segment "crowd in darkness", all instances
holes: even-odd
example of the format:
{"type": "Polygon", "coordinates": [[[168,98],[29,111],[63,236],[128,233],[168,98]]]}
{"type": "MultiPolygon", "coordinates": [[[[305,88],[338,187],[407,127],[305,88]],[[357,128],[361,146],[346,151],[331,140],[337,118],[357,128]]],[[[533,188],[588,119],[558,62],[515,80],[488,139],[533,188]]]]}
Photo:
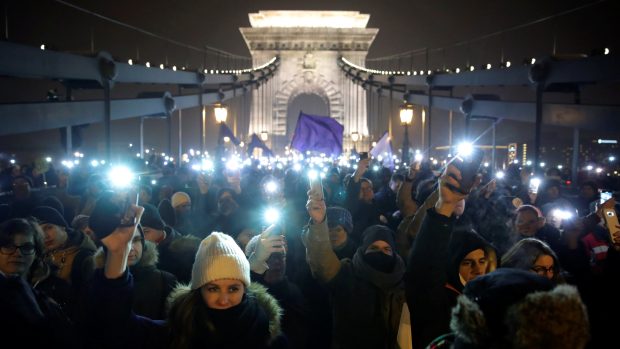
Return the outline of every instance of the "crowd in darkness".
{"type": "Polygon", "coordinates": [[[531,186],[532,168],[511,163],[500,180],[481,167],[470,190],[461,190],[464,174],[451,162],[439,169],[424,160],[394,171],[368,159],[354,159],[354,167],[325,162],[324,179],[308,179],[309,165],[262,166],[258,161],[236,168],[217,163],[209,172],[152,159],[150,168],[134,168],[143,175],[122,189],[109,180],[106,167],[76,166],[72,170],[11,165],[0,173],[0,323],[3,333],[19,340],[22,347],[156,348],[599,348],[616,341],[614,315],[620,313],[620,303],[614,299],[620,290],[620,227],[605,217],[618,211],[614,197],[601,200],[599,186],[616,194],[614,184],[585,180],[575,183],[572,191],[554,168],[541,175],[538,189],[531,186]]]}

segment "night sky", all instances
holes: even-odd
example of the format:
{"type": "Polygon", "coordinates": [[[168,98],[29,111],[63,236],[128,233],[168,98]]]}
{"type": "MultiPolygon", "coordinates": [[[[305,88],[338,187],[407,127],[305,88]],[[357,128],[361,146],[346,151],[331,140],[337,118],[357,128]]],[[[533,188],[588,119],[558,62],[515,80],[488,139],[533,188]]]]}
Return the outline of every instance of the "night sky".
{"type": "MultiPolygon", "coordinates": [[[[379,33],[369,53],[369,58],[384,56],[420,48],[447,48],[431,55],[429,64],[432,68],[463,66],[468,61],[477,65],[488,62],[499,63],[503,52],[504,58],[519,62],[526,57],[549,55],[552,51],[555,37],[556,54],[588,53],[592,48],[605,47],[620,50],[618,42],[620,2],[611,0],[605,1],[531,1],[453,0],[421,1],[368,0],[346,1],[323,0],[301,1],[245,1],[237,0],[215,1],[167,1],[161,0],[139,1],[87,1],[69,0],[76,5],[146,30],[195,46],[207,45],[245,56],[250,54],[237,28],[249,26],[248,13],[263,10],[353,10],[371,14],[368,27],[379,28],[379,33]],[[583,10],[555,19],[456,48],[451,45],[532,21],[588,3],[599,3],[583,10]]],[[[83,13],[52,0],[4,0],[2,23],[3,38],[6,33],[4,29],[8,17],[8,40],[37,46],[44,43],[53,49],[89,54],[93,43],[95,51],[107,50],[120,59],[135,58],[139,51],[140,60],[162,63],[167,59],[170,64],[197,66],[202,63],[203,55],[146,36],[83,13]]],[[[8,102],[42,100],[47,87],[34,86],[32,82],[2,78],[0,82],[0,102],[8,102]]],[[[0,137],[0,149],[8,152],[26,149],[37,152],[47,147],[53,153],[61,153],[57,131],[38,132],[27,145],[15,146],[18,137],[0,137]],[[47,139],[47,145],[40,140],[47,139]]],[[[114,123],[115,142],[137,141],[135,120],[114,123]]],[[[499,141],[506,141],[520,131],[526,139],[533,126],[514,124],[506,133],[498,132],[499,141]]],[[[85,149],[95,151],[102,146],[88,140],[102,130],[92,125],[86,132],[85,149]]],[[[617,87],[607,87],[594,94],[606,100],[617,101],[617,87]]],[[[152,121],[149,129],[153,139],[162,138],[158,121],[152,121]]],[[[76,98],[99,98],[95,92],[86,92],[76,98]]],[[[571,131],[560,132],[560,139],[570,142],[571,131]]],[[[186,126],[188,138],[195,127],[186,126]]],[[[585,138],[597,135],[585,133],[585,138]]]]}

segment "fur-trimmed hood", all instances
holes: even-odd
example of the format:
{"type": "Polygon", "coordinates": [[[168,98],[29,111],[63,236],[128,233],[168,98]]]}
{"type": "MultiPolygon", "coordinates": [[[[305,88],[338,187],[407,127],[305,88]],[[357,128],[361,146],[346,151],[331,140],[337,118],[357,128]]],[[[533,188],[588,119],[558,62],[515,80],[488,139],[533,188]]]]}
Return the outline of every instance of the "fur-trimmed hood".
{"type": "MultiPolygon", "coordinates": [[[[258,283],[251,283],[246,292],[246,296],[254,299],[265,312],[269,321],[270,342],[272,342],[282,334],[281,322],[281,318],[283,311],[278,302],[271,294],[269,294],[266,288],[258,283]]],[[[168,297],[167,306],[167,313],[174,303],[181,301],[186,297],[190,297],[191,289],[188,285],[179,284],[170,294],[168,297]]]]}
{"type": "MultiPolygon", "coordinates": [[[[151,267],[156,266],[159,260],[159,253],[156,246],[153,242],[145,240],[145,247],[143,250],[142,256],[139,262],[133,267],[151,267]]],[[[102,247],[97,249],[97,250],[94,256],[95,264],[96,269],[104,267],[105,263],[105,255],[104,251],[102,247]]]]}
{"type": "MultiPolygon", "coordinates": [[[[584,348],[589,339],[589,323],[586,309],[575,286],[561,285],[551,289],[546,280],[531,273],[523,271],[520,275],[511,271],[503,276],[518,279],[518,282],[503,280],[496,282],[487,282],[478,290],[468,290],[469,282],[463,295],[459,296],[457,303],[452,312],[451,328],[455,335],[455,348],[552,348],[584,348]]],[[[508,268],[497,270],[503,271],[508,268]]]]}

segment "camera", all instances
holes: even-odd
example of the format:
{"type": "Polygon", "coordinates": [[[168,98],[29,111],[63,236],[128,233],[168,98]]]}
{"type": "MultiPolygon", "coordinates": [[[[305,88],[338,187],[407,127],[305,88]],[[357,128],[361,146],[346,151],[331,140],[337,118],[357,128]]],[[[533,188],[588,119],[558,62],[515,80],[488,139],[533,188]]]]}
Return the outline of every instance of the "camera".
{"type": "Polygon", "coordinates": [[[367,152],[360,152],[359,154],[360,160],[368,159],[369,157],[369,153],[367,152]]]}

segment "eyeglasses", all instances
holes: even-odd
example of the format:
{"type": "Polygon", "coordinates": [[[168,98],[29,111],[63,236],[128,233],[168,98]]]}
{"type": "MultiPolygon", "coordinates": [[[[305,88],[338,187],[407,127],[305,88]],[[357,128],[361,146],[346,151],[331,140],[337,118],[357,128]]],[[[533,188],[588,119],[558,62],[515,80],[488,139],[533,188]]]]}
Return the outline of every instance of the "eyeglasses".
{"type": "Polygon", "coordinates": [[[535,266],[531,268],[532,271],[539,275],[544,276],[548,274],[553,274],[555,273],[554,266],[553,266],[546,268],[543,266],[535,266]]]}
{"type": "Polygon", "coordinates": [[[19,245],[19,246],[12,244],[8,244],[10,245],[0,246],[0,253],[4,254],[5,255],[10,255],[16,252],[17,249],[19,249],[22,255],[31,255],[35,253],[35,248],[34,244],[27,244],[19,245]]]}

